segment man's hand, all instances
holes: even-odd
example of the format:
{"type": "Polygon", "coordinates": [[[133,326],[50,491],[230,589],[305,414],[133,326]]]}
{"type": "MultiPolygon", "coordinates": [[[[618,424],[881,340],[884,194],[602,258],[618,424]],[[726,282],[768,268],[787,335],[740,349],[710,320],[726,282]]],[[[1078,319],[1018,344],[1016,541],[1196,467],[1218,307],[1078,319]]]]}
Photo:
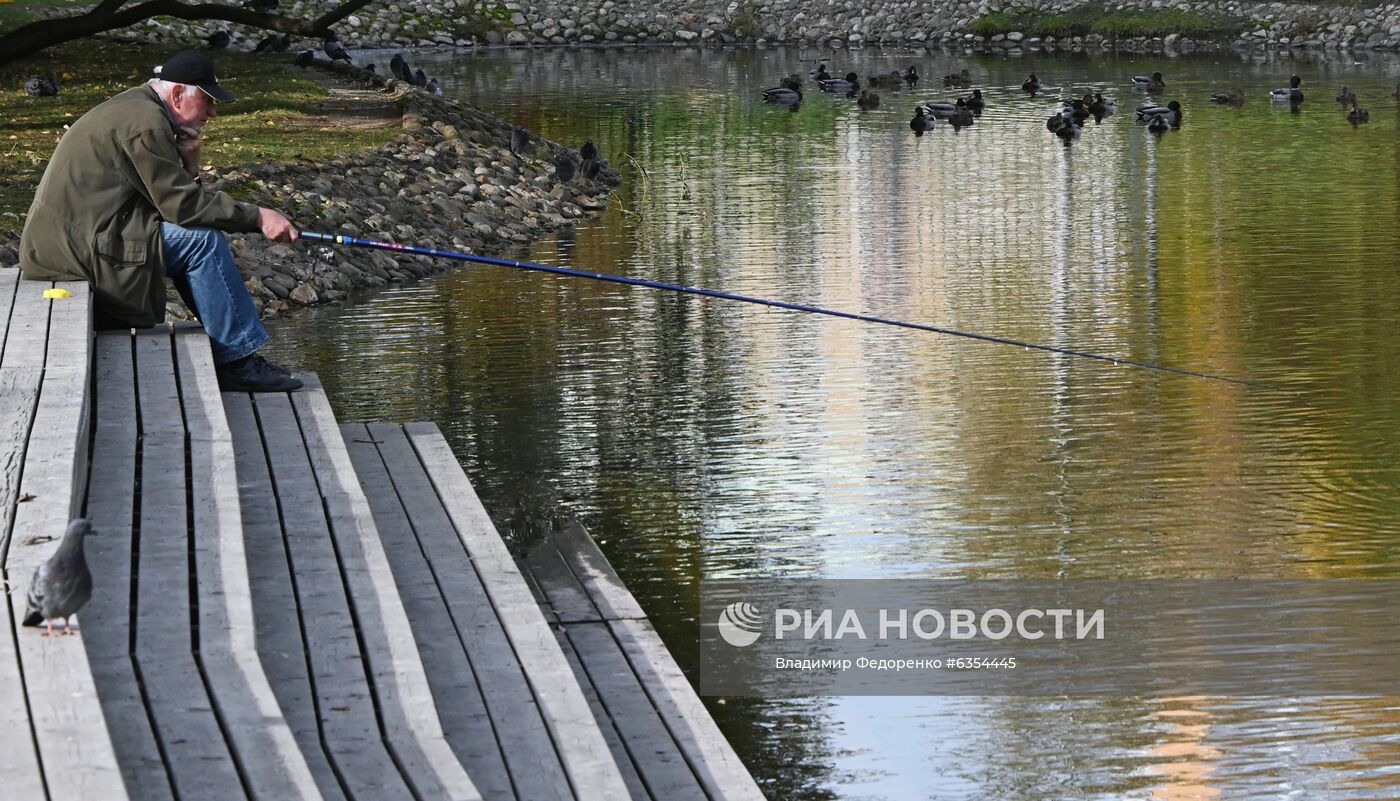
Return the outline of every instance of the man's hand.
{"type": "Polygon", "coordinates": [[[196,127],[180,127],[176,132],[177,150],[181,158],[183,166],[191,177],[198,177],[199,171],[199,161],[202,149],[202,131],[196,127]]]}
{"type": "Polygon", "coordinates": [[[260,207],[258,223],[262,234],[270,240],[287,242],[294,241],[299,238],[299,231],[287,217],[272,209],[260,207]]]}

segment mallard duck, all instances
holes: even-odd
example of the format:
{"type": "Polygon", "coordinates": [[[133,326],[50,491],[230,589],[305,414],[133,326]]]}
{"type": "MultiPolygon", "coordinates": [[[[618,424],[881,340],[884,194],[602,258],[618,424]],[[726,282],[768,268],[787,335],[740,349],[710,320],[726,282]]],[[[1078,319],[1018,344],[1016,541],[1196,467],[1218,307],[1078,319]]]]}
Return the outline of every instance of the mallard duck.
{"type": "Polygon", "coordinates": [[[1336,98],[1337,102],[1342,105],[1354,105],[1358,98],[1349,86],[1343,85],[1339,93],[1336,98]]]}
{"type": "Polygon", "coordinates": [[[1233,93],[1227,92],[1213,94],[1210,98],[1210,102],[1220,105],[1227,105],[1237,107],[1244,105],[1244,95],[1243,90],[1237,88],[1233,93]]]}
{"type": "Polygon", "coordinates": [[[1090,112],[1081,99],[1076,98],[1071,100],[1066,103],[1065,108],[1066,112],[1070,114],[1077,125],[1082,125],[1086,119],[1090,116],[1090,112]]]}
{"type": "Polygon", "coordinates": [[[800,92],[803,82],[802,78],[798,74],[794,73],[783,78],[780,82],[780,86],[787,89],[800,92]]]}
{"type": "Polygon", "coordinates": [[[1081,135],[1082,131],[1081,127],[1073,122],[1072,117],[1062,116],[1063,123],[1052,132],[1062,140],[1068,143],[1079,139],[1081,135]]]}
{"type": "Polygon", "coordinates": [[[1369,114],[1368,110],[1358,107],[1355,97],[1353,96],[1351,103],[1352,108],[1347,117],[1348,121],[1353,125],[1357,125],[1369,122],[1369,114]]]}
{"type": "Polygon", "coordinates": [[[1145,91],[1150,94],[1156,94],[1164,91],[1165,87],[1162,72],[1154,72],[1149,76],[1133,76],[1133,82],[1134,86],[1145,91]]]}
{"type": "Polygon", "coordinates": [[[1149,123],[1156,118],[1163,118],[1172,128],[1179,127],[1183,118],[1182,108],[1178,101],[1173,100],[1164,106],[1160,105],[1145,106],[1137,109],[1137,115],[1138,121],[1144,121],[1149,123]]]}
{"type": "Polygon", "coordinates": [[[803,96],[800,90],[788,88],[784,86],[763,90],[762,95],[763,102],[777,104],[789,105],[801,102],[803,96]]]}
{"type": "Polygon", "coordinates": [[[970,73],[966,68],[957,73],[951,73],[943,76],[942,80],[944,87],[955,88],[962,88],[971,82],[971,78],[970,73]]]}
{"type": "Polygon", "coordinates": [[[1025,82],[1021,85],[1022,90],[1033,95],[1041,90],[1041,84],[1035,74],[1031,73],[1025,82]]]}
{"type": "Polygon", "coordinates": [[[825,64],[820,64],[818,68],[809,72],[809,77],[816,81],[830,80],[831,76],[829,75],[825,64]]]}
{"type": "Polygon", "coordinates": [[[985,107],[985,102],[980,89],[974,89],[972,93],[971,97],[965,99],[966,106],[974,112],[979,114],[985,107]]]}
{"type": "Polygon", "coordinates": [[[936,118],[927,114],[924,106],[915,106],[915,116],[909,121],[909,127],[917,134],[921,134],[926,131],[933,130],[936,125],[936,118]]]}
{"type": "Polygon", "coordinates": [[[926,114],[938,119],[948,119],[957,112],[957,107],[955,103],[929,103],[922,106],[926,114]]]}
{"type": "Polygon", "coordinates": [[[1061,128],[1067,125],[1072,125],[1072,118],[1063,113],[1056,113],[1047,118],[1046,126],[1047,130],[1052,133],[1056,133],[1061,128]]]}
{"type": "Polygon", "coordinates": [[[869,110],[880,107],[880,96],[876,93],[866,90],[862,90],[856,102],[859,108],[863,110],[869,110]]]}
{"type": "Polygon", "coordinates": [[[1171,127],[1165,116],[1153,116],[1148,123],[1147,130],[1154,133],[1159,133],[1167,131],[1171,127]]]}
{"type": "Polygon", "coordinates": [[[948,118],[949,123],[956,129],[973,125],[975,120],[975,116],[970,108],[967,107],[964,100],[960,98],[955,102],[955,110],[952,115],[948,118]]]}
{"type": "Polygon", "coordinates": [[[911,86],[918,82],[920,77],[916,69],[916,66],[911,64],[907,69],[899,72],[900,77],[911,86]]]}
{"type": "Polygon", "coordinates": [[[1278,88],[1271,90],[1271,101],[1279,103],[1289,103],[1295,105],[1302,103],[1305,97],[1299,88],[1301,81],[1301,77],[1294,75],[1290,78],[1289,87],[1285,88],[1278,88]]]}
{"type": "Polygon", "coordinates": [[[859,90],[859,82],[857,74],[853,72],[848,72],[844,79],[819,79],[817,82],[821,91],[833,93],[849,93],[859,90]]]}
{"type": "Polygon", "coordinates": [[[1101,121],[1104,117],[1111,116],[1116,109],[1114,100],[1105,100],[1100,93],[1095,93],[1092,101],[1088,106],[1090,113],[1096,118],[1096,123],[1101,121]]]}

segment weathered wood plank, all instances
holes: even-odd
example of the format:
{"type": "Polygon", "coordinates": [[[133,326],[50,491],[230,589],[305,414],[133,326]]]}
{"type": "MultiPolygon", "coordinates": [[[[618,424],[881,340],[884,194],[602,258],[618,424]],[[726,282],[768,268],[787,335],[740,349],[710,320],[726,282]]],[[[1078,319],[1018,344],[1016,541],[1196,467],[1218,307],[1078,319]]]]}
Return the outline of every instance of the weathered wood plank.
{"type": "Polygon", "coordinates": [[[585,529],[578,522],[571,522],[549,534],[567,564],[605,619],[628,619],[645,620],[646,616],[635,599],[585,529]]]}
{"type": "Polygon", "coordinates": [[[611,720],[615,721],[630,758],[646,785],[651,797],[668,801],[706,801],[706,794],[667,728],[663,723],[606,624],[601,622],[569,624],[566,628],[567,636],[611,720]]]}
{"type": "MultiPolygon", "coordinates": [[[[16,290],[20,277],[20,269],[14,268],[12,269],[0,269],[0,354],[3,354],[3,345],[8,328],[16,290]]],[[[2,367],[4,361],[0,361],[2,367]]]]}
{"type": "Polygon", "coordinates": [[[666,647],[596,543],[582,525],[573,522],[552,533],[550,537],[600,609],[612,610],[607,616],[610,630],[656,710],[707,793],[717,799],[735,799],[739,801],[760,801],[764,796],[712,718],[666,647]]]}
{"type": "Polygon", "coordinates": [[[23,594],[7,593],[3,608],[6,618],[0,622],[0,776],[4,777],[0,792],[0,797],[7,799],[33,799],[40,801],[47,798],[25,694],[15,629],[9,624],[14,616],[23,614],[25,601],[23,594]]]}
{"type": "Polygon", "coordinates": [[[545,538],[531,548],[524,561],[523,575],[542,592],[544,609],[553,613],[560,622],[598,622],[605,619],[590,598],[588,592],[570,569],[555,542],[550,538],[545,538]]]}
{"type": "Polygon", "coordinates": [[[38,399],[43,370],[38,367],[0,367],[0,446],[3,450],[0,460],[0,506],[3,510],[3,526],[0,530],[0,565],[5,565],[11,531],[20,493],[20,482],[26,447],[38,399]]]}
{"type": "Polygon", "coordinates": [[[578,684],[549,678],[567,674],[567,663],[528,587],[472,487],[436,426],[427,423],[404,426],[463,544],[474,563],[515,652],[531,679],[536,698],[576,792],[585,792],[595,797],[626,798],[627,787],[578,684]]]}
{"type": "MultiPolygon", "coordinates": [[[[322,733],[348,795],[356,799],[384,799],[406,801],[414,797],[383,741],[380,722],[350,599],[343,581],[341,565],[300,428],[287,394],[255,395],[254,403],[272,479],[282,514],[282,525],[305,641],[322,733]]],[[[286,623],[286,608],[258,610],[256,614],[277,616],[286,623]]],[[[347,565],[346,572],[363,572],[359,566],[347,565]]]]}
{"type": "Polygon", "coordinates": [[[175,333],[175,349],[185,423],[188,433],[198,620],[200,665],[251,798],[268,801],[321,798],[316,783],[272,691],[257,656],[250,588],[237,486],[228,467],[234,463],[234,453],[207,338],[200,327],[186,327],[175,333]]]}
{"type": "MultiPolygon", "coordinates": [[[[647,790],[618,733],[617,722],[611,718],[598,696],[597,691],[579,660],[579,656],[569,639],[563,625],[555,627],[555,636],[568,662],[570,667],[586,698],[602,733],[628,787],[631,800],[640,801],[654,798],[647,790]]],[[[654,801],[666,801],[657,797],[654,801]]]]}
{"type": "Polygon", "coordinates": [[[401,427],[377,425],[347,434],[357,475],[367,494],[396,581],[413,625],[437,707],[449,740],[483,795],[489,798],[518,798],[542,801],[574,797],[549,732],[541,718],[530,687],[473,568],[401,427]],[[469,685],[465,692],[452,685],[469,685]]]}
{"type": "MultiPolygon", "coordinates": [[[[10,604],[33,725],[50,799],[123,799],[127,797],[84,648],[79,638],[46,638],[34,629],[19,629],[24,604],[10,604]]],[[[13,521],[11,546],[5,560],[16,597],[23,599],[34,568],[53,554],[70,518],[80,508],[83,492],[77,480],[83,476],[87,450],[90,392],[88,363],[46,368],[21,474],[20,492],[35,498],[17,507],[13,521]],[[29,540],[52,536],[50,541],[29,540]]],[[[15,336],[14,317],[6,346],[7,364],[14,345],[23,353],[18,364],[43,362],[45,337],[38,322],[15,336]]],[[[49,301],[42,299],[43,282],[22,282],[16,294],[16,312],[47,321],[49,301]]],[[[88,347],[90,326],[85,325],[77,347],[88,347]]],[[[82,311],[80,297],[70,309],[82,311]]]]}
{"type": "Polygon", "coordinates": [[[82,636],[126,788],[133,798],[166,801],[174,798],[165,762],[160,752],[129,653],[132,578],[132,531],[138,440],[132,337],[127,332],[98,334],[95,347],[96,407],[91,474],[86,513],[97,533],[85,542],[89,563],[102,566],[95,577],[93,596],[82,615],[84,627],[82,636]]]}
{"type": "Polygon", "coordinates": [[[138,333],[134,338],[141,427],[141,489],[139,516],[134,658],[157,735],[165,750],[176,795],[241,799],[247,796],[193,656],[189,546],[186,499],[187,481],[184,426],[173,361],[172,342],[167,330],[138,333]]]}
{"type": "Polygon", "coordinates": [[[361,490],[326,396],[313,377],[308,376],[307,387],[292,396],[347,580],[387,739],[416,789],[424,796],[458,799],[480,798],[479,792],[445,739],[414,638],[368,505],[361,490]]]}
{"type": "Polygon", "coordinates": [[[608,621],[609,627],[645,691],[707,793],[713,798],[728,801],[764,801],[763,793],[716,724],[648,620],[618,619],[608,621]]]}
{"type": "Polygon", "coordinates": [[[17,284],[6,333],[3,355],[0,355],[0,365],[8,367],[41,367],[45,365],[49,317],[52,301],[43,298],[43,292],[53,287],[52,282],[20,280],[17,284]]]}
{"type": "Polygon", "coordinates": [[[235,470],[237,477],[256,635],[256,651],[280,707],[323,797],[329,801],[342,801],[346,798],[321,735],[300,620],[277,503],[251,399],[247,393],[227,393],[222,396],[227,421],[233,437],[235,470]]]}

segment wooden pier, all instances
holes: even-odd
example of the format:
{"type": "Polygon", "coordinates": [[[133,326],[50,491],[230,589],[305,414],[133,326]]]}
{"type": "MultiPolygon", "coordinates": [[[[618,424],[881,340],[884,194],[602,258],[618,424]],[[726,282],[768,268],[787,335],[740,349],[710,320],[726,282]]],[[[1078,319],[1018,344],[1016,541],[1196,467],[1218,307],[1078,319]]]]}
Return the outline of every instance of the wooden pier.
{"type": "Polygon", "coordinates": [[[196,325],[93,335],[88,286],[18,281],[17,270],[0,270],[0,318],[7,322],[0,357],[0,429],[8,444],[0,476],[0,566],[10,589],[0,652],[0,801],[97,801],[475,799],[760,799],[764,798],[632,598],[581,526],[559,531],[519,562],[509,553],[440,432],[431,423],[340,425],[314,376],[295,394],[220,393],[207,340],[196,325]],[[30,575],[55,549],[68,520],[83,514],[94,520],[86,551],[95,579],[94,598],[80,614],[81,637],[50,637],[20,625],[30,575]],[[56,285],[73,295],[50,301],[42,293],[56,285]]]}

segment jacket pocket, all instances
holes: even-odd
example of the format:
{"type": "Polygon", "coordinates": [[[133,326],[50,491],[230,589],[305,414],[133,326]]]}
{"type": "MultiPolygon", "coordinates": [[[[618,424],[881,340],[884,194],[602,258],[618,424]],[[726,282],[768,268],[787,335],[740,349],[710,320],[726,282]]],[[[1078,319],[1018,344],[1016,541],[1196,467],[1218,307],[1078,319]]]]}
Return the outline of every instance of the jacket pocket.
{"type": "Polygon", "coordinates": [[[149,248],[146,242],[100,237],[94,244],[96,268],[92,280],[96,304],[110,318],[138,327],[145,327],[160,321],[155,319],[151,301],[160,268],[149,257],[149,248]]]}

